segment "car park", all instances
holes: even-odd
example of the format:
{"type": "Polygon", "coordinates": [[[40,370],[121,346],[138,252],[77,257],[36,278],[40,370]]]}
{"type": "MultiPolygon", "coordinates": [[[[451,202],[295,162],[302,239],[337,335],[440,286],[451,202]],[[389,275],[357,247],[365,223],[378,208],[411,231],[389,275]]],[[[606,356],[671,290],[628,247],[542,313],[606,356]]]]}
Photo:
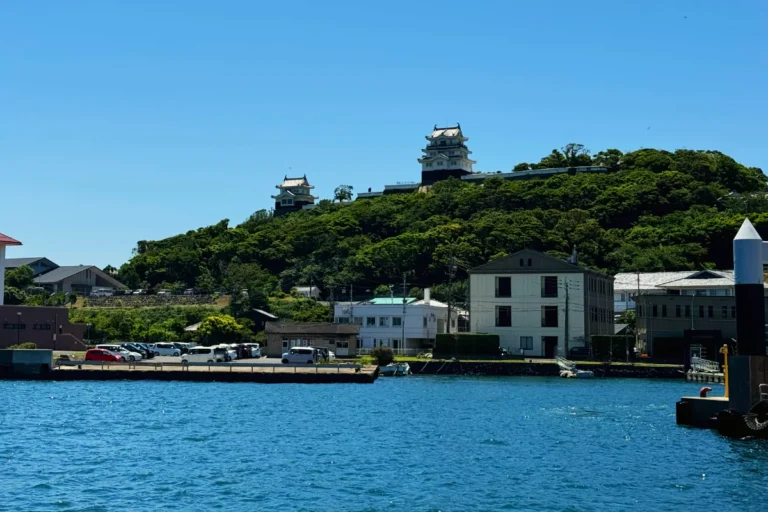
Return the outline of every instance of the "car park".
{"type": "Polygon", "coordinates": [[[182,355],[182,362],[187,363],[193,363],[197,362],[208,363],[213,363],[224,362],[226,354],[223,349],[216,347],[192,347],[187,354],[182,355]]]}
{"type": "Polygon", "coordinates": [[[182,355],[187,353],[189,350],[189,348],[187,344],[178,342],[172,342],[171,344],[175,346],[179,350],[182,355]]]}
{"type": "Polygon", "coordinates": [[[133,342],[133,344],[144,349],[145,350],[147,354],[147,358],[150,359],[154,357],[154,354],[149,345],[145,343],[139,342],[133,342]]]}
{"type": "Polygon", "coordinates": [[[175,356],[177,357],[181,355],[181,351],[176,346],[171,343],[164,342],[162,343],[157,343],[150,346],[155,356],[175,356]]]}
{"type": "Polygon", "coordinates": [[[104,349],[116,354],[120,354],[124,360],[133,362],[134,361],[139,361],[143,359],[141,353],[127,350],[125,347],[118,345],[97,345],[96,348],[99,349],[104,349]]]}
{"type": "Polygon", "coordinates": [[[281,360],[283,364],[315,364],[320,358],[320,354],[318,350],[312,347],[293,347],[287,352],[283,354],[281,360]]]}
{"type": "Polygon", "coordinates": [[[261,348],[259,343],[246,343],[245,345],[250,351],[250,357],[255,358],[261,358],[262,356],[261,348]]]}
{"type": "Polygon", "coordinates": [[[111,351],[104,349],[97,348],[95,349],[90,349],[86,352],[85,357],[85,361],[93,361],[116,362],[122,362],[123,360],[122,355],[113,353],[111,351]]]}

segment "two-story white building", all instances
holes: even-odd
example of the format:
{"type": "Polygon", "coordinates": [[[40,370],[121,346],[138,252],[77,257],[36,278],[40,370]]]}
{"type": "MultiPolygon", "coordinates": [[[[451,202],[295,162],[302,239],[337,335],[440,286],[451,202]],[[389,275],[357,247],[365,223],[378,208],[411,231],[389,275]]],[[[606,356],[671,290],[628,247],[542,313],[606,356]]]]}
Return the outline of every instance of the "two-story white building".
{"type": "Polygon", "coordinates": [[[578,266],[575,251],[567,262],[534,250],[527,249],[469,270],[470,290],[470,331],[499,334],[501,347],[513,353],[527,356],[553,358],[557,356],[568,357],[571,349],[587,346],[591,335],[600,334],[613,335],[613,277],[578,266]]]}
{"type": "MultiPolygon", "coordinates": [[[[426,288],[424,300],[412,298],[375,298],[369,301],[334,306],[334,322],[344,324],[354,323],[360,326],[360,330],[358,348],[362,354],[376,347],[389,346],[397,353],[408,355],[417,354],[434,347],[436,334],[447,332],[448,304],[430,299],[430,291],[426,288]]],[[[452,310],[451,332],[457,332],[458,311],[452,310]]]]}

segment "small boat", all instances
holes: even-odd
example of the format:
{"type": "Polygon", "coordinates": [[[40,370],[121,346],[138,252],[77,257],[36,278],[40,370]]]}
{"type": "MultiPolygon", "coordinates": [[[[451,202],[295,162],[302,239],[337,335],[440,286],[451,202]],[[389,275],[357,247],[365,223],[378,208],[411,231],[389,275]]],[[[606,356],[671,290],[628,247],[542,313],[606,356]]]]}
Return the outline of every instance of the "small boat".
{"type": "Polygon", "coordinates": [[[381,376],[406,376],[411,374],[410,366],[406,363],[391,363],[387,365],[379,368],[379,372],[381,376]]]}
{"type": "Polygon", "coordinates": [[[560,377],[565,378],[569,378],[590,379],[594,377],[594,371],[580,370],[576,368],[576,364],[563,358],[559,357],[555,360],[560,368],[560,377]]]}

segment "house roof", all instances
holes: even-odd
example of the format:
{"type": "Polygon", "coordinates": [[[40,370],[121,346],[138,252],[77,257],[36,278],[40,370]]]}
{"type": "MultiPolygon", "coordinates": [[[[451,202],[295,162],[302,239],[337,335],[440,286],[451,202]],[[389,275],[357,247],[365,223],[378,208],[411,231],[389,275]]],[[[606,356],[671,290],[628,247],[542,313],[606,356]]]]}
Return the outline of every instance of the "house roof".
{"type": "Polygon", "coordinates": [[[278,320],[278,317],[272,314],[262,310],[254,308],[253,311],[263,316],[274,320],[278,320]]]}
{"type": "Polygon", "coordinates": [[[588,273],[612,279],[612,276],[574,264],[542,252],[531,249],[525,249],[487,263],[469,270],[469,274],[494,274],[498,273],[513,274],[567,273],[588,273]],[[532,264],[528,265],[529,257],[532,264]],[[521,260],[524,264],[520,265],[521,260]]]}
{"type": "Polygon", "coordinates": [[[615,276],[614,291],[634,291],[641,290],[666,289],[670,288],[675,289],[685,288],[690,289],[698,289],[735,286],[733,270],[706,270],[694,271],[685,271],[650,273],[639,273],[640,283],[638,287],[638,273],[620,273],[615,276]]]}
{"type": "Polygon", "coordinates": [[[439,127],[435,126],[429,138],[434,138],[444,136],[450,137],[461,136],[462,134],[460,125],[450,127],[439,127]]]}
{"type": "Polygon", "coordinates": [[[306,322],[302,323],[289,323],[265,322],[265,330],[267,333],[288,334],[359,334],[360,326],[353,324],[315,323],[306,322]]]}
{"type": "Polygon", "coordinates": [[[285,176],[283,184],[277,186],[277,188],[286,187],[304,187],[315,188],[310,185],[305,175],[299,178],[290,178],[285,176]]]}
{"type": "Polygon", "coordinates": [[[46,260],[55,266],[57,266],[52,262],[44,257],[29,257],[25,258],[6,258],[6,268],[15,268],[26,265],[30,266],[42,260],[46,260]]]}
{"type": "Polygon", "coordinates": [[[197,323],[190,325],[184,328],[184,331],[189,332],[194,332],[198,330],[202,322],[197,322],[197,323]]]}
{"type": "Polygon", "coordinates": [[[113,286],[117,288],[126,288],[124,285],[112,277],[95,266],[83,265],[77,266],[62,266],[48,272],[39,276],[35,277],[35,284],[55,284],[67,278],[78,274],[86,270],[90,270],[96,273],[98,277],[102,278],[108,282],[113,286]]]}
{"type": "Polygon", "coordinates": [[[22,245],[21,242],[1,233],[0,234],[0,245],[10,245],[17,246],[22,245]]]}
{"type": "Polygon", "coordinates": [[[447,304],[433,299],[430,299],[430,303],[428,304],[423,300],[419,300],[413,303],[412,305],[420,305],[431,306],[441,308],[447,308],[448,306],[447,304]]]}
{"type": "MultiPolygon", "coordinates": [[[[379,305],[403,305],[403,298],[379,297],[371,299],[368,304],[379,305]]],[[[410,297],[405,299],[405,304],[411,304],[413,303],[418,299],[410,297]]]]}
{"type": "Polygon", "coordinates": [[[653,289],[662,284],[684,278],[696,272],[689,270],[687,271],[659,272],[651,273],[639,273],[640,283],[638,287],[638,273],[619,273],[614,276],[614,291],[637,291],[637,289],[644,290],[653,289]]]}

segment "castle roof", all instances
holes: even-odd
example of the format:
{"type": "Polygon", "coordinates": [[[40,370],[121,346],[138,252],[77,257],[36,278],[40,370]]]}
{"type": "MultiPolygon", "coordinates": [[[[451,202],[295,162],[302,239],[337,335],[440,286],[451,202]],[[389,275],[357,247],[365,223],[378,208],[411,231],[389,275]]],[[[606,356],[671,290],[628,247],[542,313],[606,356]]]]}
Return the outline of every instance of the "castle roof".
{"type": "Polygon", "coordinates": [[[286,175],[282,184],[277,186],[277,188],[290,187],[304,187],[315,188],[310,185],[305,174],[305,176],[297,178],[289,178],[286,175]]]}

